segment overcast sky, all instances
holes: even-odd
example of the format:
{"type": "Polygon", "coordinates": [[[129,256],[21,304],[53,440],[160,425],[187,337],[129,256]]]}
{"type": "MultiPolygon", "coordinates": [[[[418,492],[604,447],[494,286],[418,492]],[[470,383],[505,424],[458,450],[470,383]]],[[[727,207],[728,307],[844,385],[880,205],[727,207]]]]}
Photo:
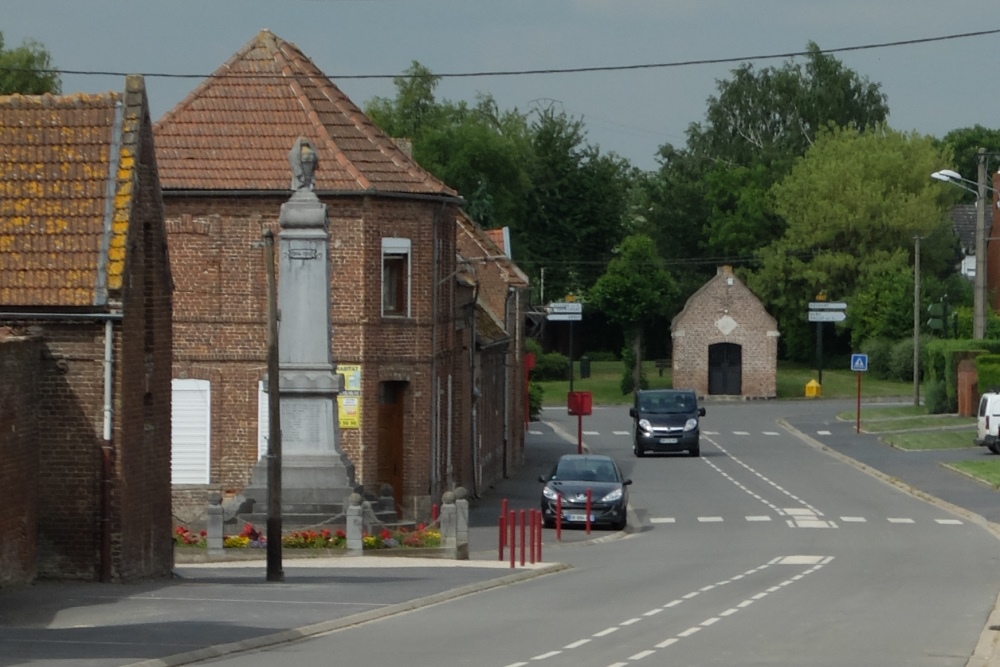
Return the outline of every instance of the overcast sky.
{"type": "MultiPolygon", "coordinates": [[[[759,56],[803,51],[811,39],[824,50],[1000,29],[1000,7],[995,0],[275,0],[0,0],[0,30],[9,49],[30,38],[44,44],[61,70],[146,74],[154,121],[180,101],[201,79],[149,77],[153,74],[210,74],[265,27],[298,47],[360,107],[373,96],[394,97],[391,79],[352,79],[350,75],[400,75],[415,59],[436,74],[640,65],[759,56]]],[[[473,101],[478,91],[491,93],[503,109],[527,110],[538,104],[558,104],[567,113],[584,120],[590,142],[626,158],[642,169],[655,169],[657,148],[665,143],[683,146],[688,125],[703,120],[707,99],[739,62],[602,72],[447,78],[437,88],[438,99],[473,101]]],[[[1000,87],[996,80],[1000,34],[835,54],[849,67],[882,87],[889,104],[891,126],[940,137],[952,129],[977,125],[1000,129],[1000,87]]],[[[63,92],[121,90],[125,84],[119,76],[63,74],[63,92]]],[[[754,60],[757,67],[780,66],[782,59],[754,60]]]]}

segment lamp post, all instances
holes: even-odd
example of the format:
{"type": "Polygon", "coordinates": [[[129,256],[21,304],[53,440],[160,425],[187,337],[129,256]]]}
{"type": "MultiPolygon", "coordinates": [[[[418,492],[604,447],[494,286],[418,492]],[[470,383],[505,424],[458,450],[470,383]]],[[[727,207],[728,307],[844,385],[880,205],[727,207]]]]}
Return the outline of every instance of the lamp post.
{"type": "Polygon", "coordinates": [[[986,153],[984,148],[979,150],[978,182],[963,178],[959,173],[952,170],[941,170],[931,174],[931,178],[959,187],[976,195],[977,218],[975,240],[974,312],[973,323],[973,339],[984,339],[986,329],[986,244],[987,240],[986,227],[986,191],[997,192],[986,185],[986,153]]]}

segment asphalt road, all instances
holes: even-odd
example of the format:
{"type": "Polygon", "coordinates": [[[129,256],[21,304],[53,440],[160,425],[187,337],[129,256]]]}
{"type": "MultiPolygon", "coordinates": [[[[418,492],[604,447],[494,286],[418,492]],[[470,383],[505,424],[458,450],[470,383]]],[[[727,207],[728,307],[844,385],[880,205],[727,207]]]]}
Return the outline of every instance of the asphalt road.
{"type": "MultiPolygon", "coordinates": [[[[989,509],[996,493],[938,465],[932,457],[913,457],[852,433],[854,424],[839,424],[832,416],[841,407],[829,402],[708,403],[701,457],[665,456],[638,460],[631,456],[625,408],[599,408],[585,420],[583,442],[589,450],[614,455],[633,481],[633,534],[572,535],[556,546],[546,530],[545,560],[557,559],[572,568],[517,585],[491,587],[485,592],[259,651],[222,657],[211,664],[375,664],[496,665],[500,667],[591,665],[602,667],[649,664],[957,667],[970,664],[970,656],[992,636],[987,627],[1000,587],[995,529],[971,508],[989,509]],[[944,503],[922,499],[902,488],[920,480],[951,499],[944,503]],[[852,449],[861,462],[849,461],[839,449],[852,449]],[[877,462],[887,470],[865,470],[877,462]]],[[[561,452],[572,450],[577,421],[557,410],[545,412],[543,424],[533,425],[529,461],[520,474],[475,503],[474,545],[493,543],[480,553],[488,558],[495,547],[497,500],[506,496],[512,505],[537,502],[536,473],[561,452]]],[[[982,457],[981,450],[971,449],[953,456],[982,457]]]]}

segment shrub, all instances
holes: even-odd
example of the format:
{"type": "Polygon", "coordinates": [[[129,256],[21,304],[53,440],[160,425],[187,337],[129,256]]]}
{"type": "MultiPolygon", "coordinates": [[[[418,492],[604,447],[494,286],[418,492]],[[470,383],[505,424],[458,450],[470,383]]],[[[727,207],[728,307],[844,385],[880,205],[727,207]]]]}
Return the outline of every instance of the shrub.
{"type": "Polygon", "coordinates": [[[935,380],[927,383],[925,393],[925,403],[929,413],[936,414],[949,413],[950,409],[945,382],[942,380],[935,380]]]}
{"type": "Polygon", "coordinates": [[[888,379],[890,374],[890,362],[893,344],[889,339],[883,338],[873,338],[864,342],[861,346],[861,352],[868,355],[868,372],[874,377],[878,379],[888,379]]]}
{"type": "Polygon", "coordinates": [[[1000,388],[1000,355],[994,354],[984,354],[979,356],[975,359],[978,381],[978,387],[980,394],[989,391],[994,391],[1000,388]]]}
{"type": "Polygon", "coordinates": [[[889,363],[889,375],[884,379],[894,380],[904,382],[913,378],[913,343],[912,338],[900,340],[892,344],[889,363]]]}
{"type": "Polygon", "coordinates": [[[529,383],[529,420],[536,421],[540,414],[542,408],[544,396],[544,388],[538,381],[532,380],[529,383]]]}
{"type": "Polygon", "coordinates": [[[536,356],[536,364],[535,368],[531,373],[533,379],[541,381],[545,381],[568,380],[568,374],[569,370],[567,357],[557,352],[553,352],[536,356]]]}

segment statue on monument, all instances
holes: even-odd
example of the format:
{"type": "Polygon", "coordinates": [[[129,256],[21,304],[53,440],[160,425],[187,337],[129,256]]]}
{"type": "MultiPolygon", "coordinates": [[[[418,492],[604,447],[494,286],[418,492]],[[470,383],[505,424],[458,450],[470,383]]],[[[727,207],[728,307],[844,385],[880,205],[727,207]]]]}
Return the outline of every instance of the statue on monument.
{"type": "Polygon", "coordinates": [[[295,191],[300,190],[312,190],[314,186],[314,180],[315,172],[318,166],[318,156],[311,142],[303,137],[299,137],[289,153],[289,158],[292,174],[291,189],[295,191]]]}

